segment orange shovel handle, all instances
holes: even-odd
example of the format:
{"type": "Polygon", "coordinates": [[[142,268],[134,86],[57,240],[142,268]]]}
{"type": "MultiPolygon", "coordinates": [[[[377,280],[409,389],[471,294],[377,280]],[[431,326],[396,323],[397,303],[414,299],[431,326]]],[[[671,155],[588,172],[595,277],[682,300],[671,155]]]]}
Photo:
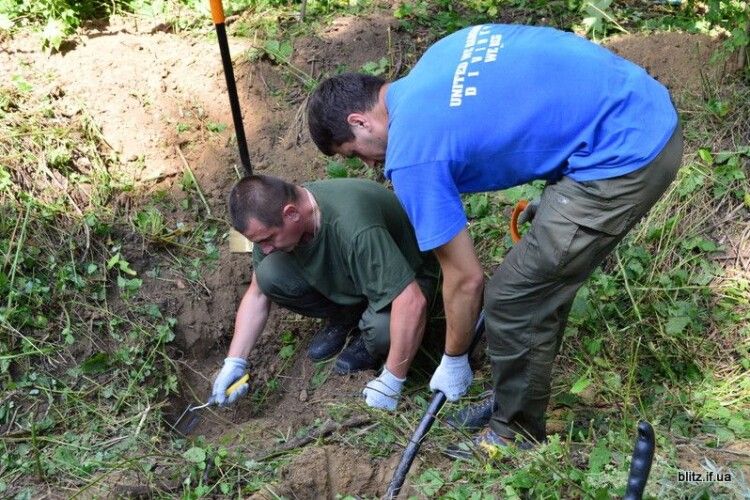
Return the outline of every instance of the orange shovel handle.
{"type": "Polygon", "coordinates": [[[521,236],[518,230],[518,218],[521,213],[528,206],[528,201],[524,199],[517,201],[515,206],[511,215],[510,226],[511,238],[514,244],[521,240],[521,236]]]}
{"type": "Polygon", "coordinates": [[[210,0],[210,5],[212,17],[214,24],[223,24],[225,21],[225,16],[223,6],[221,0],[210,0]]]}

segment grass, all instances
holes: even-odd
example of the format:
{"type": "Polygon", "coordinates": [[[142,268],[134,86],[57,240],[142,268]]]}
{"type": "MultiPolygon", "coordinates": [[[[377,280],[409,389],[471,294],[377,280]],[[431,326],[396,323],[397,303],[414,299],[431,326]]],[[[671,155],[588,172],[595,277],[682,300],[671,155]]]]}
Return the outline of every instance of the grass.
{"type": "MultiPolygon", "coordinates": [[[[57,97],[43,91],[47,75],[15,74],[0,87],[0,394],[0,496],[37,497],[49,489],[65,497],[103,496],[125,485],[146,484],[157,497],[246,496],[272,485],[294,451],[266,460],[255,460],[226,436],[215,441],[180,439],[163,425],[170,400],[179,390],[180,376],[173,344],[177,319],[146,299],[143,283],[168,269],[200,293],[206,288],[201,272],[217,262],[224,226],[207,215],[209,208],[194,175],[188,169],[179,181],[185,194],[180,208],[192,217],[177,222],[168,215],[180,202],[163,193],[141,200],[132,180],[120,175],[122,162],[107,144],[82,102],[78,113],[62,112],[57,97]],[[143,254],[155,257],[159,265],[149,265],[143,254]],[[128,210],[122,198],[132,200],[137,208],[128,210]]],[[[750,285],[748,249],[750,89],[739,80],[677,99],[687,140],[685,164],[671,190],[585,285],[575,302],[554,377],[549,442],[530,453],[496,451],[490,458],[451,463],[440,457],[442,447],[465,437],[439,423],[433,428],[410,478],[423,496],[449,498],[609,498],[623,493],[637,420],[646,418],[656,427],[658,449],[646,494],[653,498],[733,498],[750,496],[747,445],[750,441],[750,285]],[[688,469],[729,473],[732,481],[705,483],[679,482],[679,472],[688,469]]],[[[425,42],[466,25],[500,15],[567,28],[582,27],[583,5],[577,2],[470,1],[460,5],[440,0],[404,2],[393,11],[403,28],[425,42]]],[[[300,5],[267,1],[247,10],[230,29],[259,40],[260,54],[289,75],[285,83],[303,96],[315,83],[291,64],[292,39],[339,13],[360,11],[336,2],[309,2],[306,24],[293,18],[300,5]]],[[[374,423],[367,431],[353,430],[333,438],[364,451],[376,463],[401,451],[426,408],[425,375],[411,379],[397,415],[367,410],[361,403],[329,407],[329,416],[338,423],[355,413],[368,411],[374,423]]],[[[496,266],[512,244],[506,232],[508,210],[519,198],[534,198],[542,187],[536,183],[500,193],[471,195],[464,200],[484,269],[496,266]]],[[[702,31],[692,3],[681,10],[664,6],[643,11],[614,4],[603,9],[628,31],[676,25],[702,31]]],[[[329,177],[358,176],[381,180],[380,174],[357,162],[333,160],[324,167],[329,177]]],[[[290,366],[304,348],[289,331],[281,336],[280,373],[290,366]]],[[[175,10],[175,26],[189,34],[206,27],[195,10],[175,10]]],[[[255,404],[268,404],[281,379],[274,376],[253,398],[255,404]]],[[[309,374],[311,389],[327,382],[331,366],[322,364],[309,374]]],[[[478,368],[471,394],[480,394],[490,381],[487,365],[478,368]]],[[[363,70],[383,74],[393,66],[385,57],[366,64],[363,70]]],[[[604,16],[591,36],[602,36],[619,30],[604,16]]],[[[219,133],[225,124],[206,122],[203,128],[219,133]]],[[[191,126],[175,124],[181,133],[191,126]]]]}
{"type": "MultiPolygon", "coordinates": [[[[161,212],[162,200],[131,215],[115,196],[136,196],[131,180],[115,176],[123,168],[86,112],[66,114],[55,96],[35,86],[41,75],[25,74],[0,87],[0,252],[0,380],[3,390],[0,406],[0,494],[29,498],[48,485],[64,496],[100,494],[102,486],[112,487],[111,473],[127,478],[172,476],[185,479],[192,495],[201,485],[202,472],[185,441],[168,435],[163,424],[167,398],[178,390],[178,381],[172,345],[176,320],[139,296],[145,274],[151,272],[132,260],[136,255],[130,234],[141,235],[141,244],[150,251],[165,250],[176,260],[188,261],[194,279],[218,257],[217,247],[221,237],[217,225],[195,210],[196,223],[171,225],[161,212]]],[[[224,450],[222,459],[234,472],[240,459],[224,450]]],[[[198,198],[194,182],[186,187],[188,199],[198,198]]]]}

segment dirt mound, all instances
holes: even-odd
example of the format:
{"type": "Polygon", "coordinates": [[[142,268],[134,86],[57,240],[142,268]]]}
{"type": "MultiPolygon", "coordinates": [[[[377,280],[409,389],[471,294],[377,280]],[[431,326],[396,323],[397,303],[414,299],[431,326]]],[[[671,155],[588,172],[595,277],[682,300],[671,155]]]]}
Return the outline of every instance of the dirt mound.
{"type": "Polygon", "coordinates": [[[604,45],[616,53],[642,66],[654,77],[670,89],[674,95],[685,92],[696,93],[719,82],[727,75],[738,70],[737,57],[731,57],[726,59],[718,58],[714,61],[714,55],[721,46],[721,41],[705,35],[673,32],[666,32],[647,35],[622,35],[608,39],[604,45]]]}
{"type": "Polygon", "coordinates": [[[366,452],[343,446],[325,446],[306,449],[292,460],[282,473],[282,481],[275,493],[280,496],[303,498],[335,498],[337,493],[342,494],[350,493],[375,496],[383,494],[395,466],[391,461],[373,461],[366,452]]]}

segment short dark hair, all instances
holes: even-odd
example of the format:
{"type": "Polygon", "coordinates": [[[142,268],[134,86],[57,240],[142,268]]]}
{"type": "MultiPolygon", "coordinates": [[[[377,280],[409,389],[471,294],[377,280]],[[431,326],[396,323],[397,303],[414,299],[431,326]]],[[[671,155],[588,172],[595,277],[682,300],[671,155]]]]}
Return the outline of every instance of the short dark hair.
{"type": "Polygon", "coordinates": [[[295,185],[275,177],[263,175],[250,175],[241,179],[233,186],[229,198],[229,208],[232,225],[238,232],[245,234],[249,221],[252,217],[267,227],[278,227],[283,224],[282,209],[286,204],[297,201],[298,195],[295,185]]]}
{"type": "Polygon", "coordinates": [[[324,81],[317,87],[308,100],[307,110],[308,124],[311,137],[319,149],[328,156],[334,155],[333,148],[355,138],[347,121],[348,114],[370,111],[377,104],[380,89],[386,82],[381,78],[369,75],[353,73],[347,73],[334,76],[324,81]]]}

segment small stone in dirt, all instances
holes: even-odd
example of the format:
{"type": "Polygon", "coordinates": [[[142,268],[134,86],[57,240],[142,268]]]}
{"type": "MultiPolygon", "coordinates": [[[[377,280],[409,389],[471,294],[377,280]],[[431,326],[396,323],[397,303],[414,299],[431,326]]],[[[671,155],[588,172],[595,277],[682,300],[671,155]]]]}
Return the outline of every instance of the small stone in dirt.
{"type": "Polygon", "coordinates": [[[185,289],[186,287],[185,283],[181,279],[177,279],[176,281],[176,285],[178,289],[185,289]]]}
{"type": "Polygon", "coordinates": [[[306,389],[302,389],[302,390],[300,393],[299,398],[300,402],[306,402],[308,399],[308,393],[306,389]]]}

